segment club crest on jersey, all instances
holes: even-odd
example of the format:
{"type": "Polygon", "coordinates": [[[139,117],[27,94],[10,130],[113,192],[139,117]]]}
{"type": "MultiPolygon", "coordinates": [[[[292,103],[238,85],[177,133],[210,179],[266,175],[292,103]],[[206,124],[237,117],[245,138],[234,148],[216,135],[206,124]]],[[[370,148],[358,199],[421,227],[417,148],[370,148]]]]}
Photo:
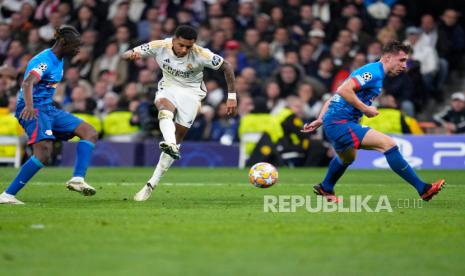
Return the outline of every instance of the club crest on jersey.
{"type": "Polygon", "coordinates": [[[372,78],[372,74],[370,72],[366,72],[362,74],[362,78],[367,82],[371,80],[372,78]]]}
{"type": "Polygon", "coordinates": [[[187,67],[188,70],[193,70],[193,65],[189,63],[186,67],[187,67]]]}
{"type": "Polygon", "coordinates": [[[148,43],[144,43],[146,44],[141,45],[141,50],[145,52],[149,51],[150,49],[150,45],[148,43]]]}
{"type": "Polygon", "coordinates": [[[47,64],[43,63],[40,63],[37,67],[37,69],[41,71],[42,73],[46,71],[47,67],[47,64]]]}
{"type": "Polygon", "coordinates": [[[52,130],[46,130],[45,133],[46,135],[51,136],[53,134],[52,130]]]}
{"type": "Polygon", "coordinates": [[[212,65],[215,66],[219,65],[221,61],[221,59],[218,55],[214,55],[212,61],[212,65]]]}

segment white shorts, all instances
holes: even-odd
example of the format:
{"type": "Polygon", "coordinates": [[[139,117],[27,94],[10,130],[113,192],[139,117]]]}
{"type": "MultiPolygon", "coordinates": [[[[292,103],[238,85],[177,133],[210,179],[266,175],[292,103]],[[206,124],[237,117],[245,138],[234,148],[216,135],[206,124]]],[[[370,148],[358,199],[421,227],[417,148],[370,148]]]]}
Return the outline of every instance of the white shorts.
{"type": "Polygon", "coordinates": [[[174,118],[174,122],[185,127],[190,128],[194,121],[199,110],[201,106],[201,101],[205,96],[206,92],[201,89],[187,88],[174,85],[165,85],[161,82],[158,87],[158,90],[156,94],[155,101],[161,98],[166,98],[174,105],[176,109],[176,113],[174,118]]]}

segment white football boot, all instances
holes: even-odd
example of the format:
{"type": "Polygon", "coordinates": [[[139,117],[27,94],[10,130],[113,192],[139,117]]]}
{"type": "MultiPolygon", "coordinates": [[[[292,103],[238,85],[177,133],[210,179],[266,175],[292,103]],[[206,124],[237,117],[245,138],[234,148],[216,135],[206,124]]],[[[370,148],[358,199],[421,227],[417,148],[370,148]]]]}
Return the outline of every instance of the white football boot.
{"type": "Polygon", "coordinates": [[[25,204],[25,203],[19,200],[14,196],[3,192],[4,193],[0,194],[0,204],[10,204],[21,205],[25,204]]]}
{"type": "Polygon", "coordinates": [[[73,177],[72,179],[67,182],[66,183],[67,187],[69,190],[78,192],[84,195],[85,196],[92,196],[96,194],[96,189],[91,186],[85,182],[82,178],[78,177],[73,177]]]}
{"type": "Polygon", "coordinates": [[[178,160],[181,158],[179,148],[176,144],[165,142],[167,141],[163,141],[159,143],[159,148],[165,153],[171,156],[173,159],[178,160]]]}
{"type": "Polygon", "coordinates": [[[136,201],[145,201],[150,198],[151,194],[154,189],[155,188],[151,186],[150,183],[147,183],[139,192],[135,194],[134,199],[136,201]]]}

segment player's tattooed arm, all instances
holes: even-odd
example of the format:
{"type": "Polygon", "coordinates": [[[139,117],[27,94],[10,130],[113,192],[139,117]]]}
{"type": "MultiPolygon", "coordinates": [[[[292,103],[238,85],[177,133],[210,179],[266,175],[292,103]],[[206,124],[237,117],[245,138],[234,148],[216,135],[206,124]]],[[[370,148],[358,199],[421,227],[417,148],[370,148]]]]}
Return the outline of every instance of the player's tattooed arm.
{"type": "Polygon", "coordinates": [[[220,68],[224,73],[225,79],[227,84],[228,94],[228,98],[226,103],[227,107],[227,111],[228,115],[233,114],[235,114],[237,105],[236,93],[235,80],[234,71],[231,65],[228,61],[224,60],[223,63],[220,68]]]}
{"type": "Polygon", "coordinates": [[[33,105],[33,94],[32,96],[33,86],[41,80],[34,74],[30,73],[29,73],[27,77],[23,80],[22,85],[22,89],[24,93],[25,106],[21,113],[19,117],[22,119],[27,120],[33,119],[37,118],[33,105]]]}

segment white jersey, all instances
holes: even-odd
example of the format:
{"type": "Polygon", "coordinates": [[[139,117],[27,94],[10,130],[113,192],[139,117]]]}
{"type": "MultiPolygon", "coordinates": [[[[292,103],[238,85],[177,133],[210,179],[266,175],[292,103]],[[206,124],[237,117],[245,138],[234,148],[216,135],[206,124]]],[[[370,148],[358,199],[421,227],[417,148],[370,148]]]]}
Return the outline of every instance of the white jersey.
{"type": "Polygon", "coordinates": [[[172,49],[172,38],[168,38],[163,40],[155,40],[134,48],[134,51],[140,53],[144,57],[153,56],[162,70],[163,76],[158,85],[166,86],[176,86],[180,87],[200,89],[206,92],[205,86],[203,83],[203,73],[204,67],[207,67],[216,70],[220,68],[223,62],[223,58],[207,49],[194,44],[192,48],[186,56],[180,58],[175,55],[172,49]]]}

